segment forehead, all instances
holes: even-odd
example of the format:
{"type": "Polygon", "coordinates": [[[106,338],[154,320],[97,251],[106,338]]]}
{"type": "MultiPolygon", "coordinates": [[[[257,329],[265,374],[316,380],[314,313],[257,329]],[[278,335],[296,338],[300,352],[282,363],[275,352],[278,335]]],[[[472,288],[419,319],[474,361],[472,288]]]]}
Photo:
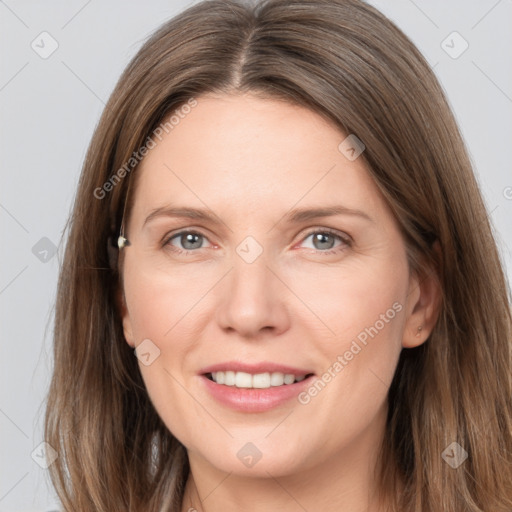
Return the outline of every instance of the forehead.
{"type": "Polygon", "coordinates": [[[207,97],[197,97],[197,105],[176,124],[146,156],[137,170],[137,184],[135,194],[135,209],[142,213],[177,200],[199,207],[225,205],[237,206],[239,214],[257,210],[277,213],[282,209],[288,209],[300,201],[304,206],[308,203],[337,202],[349,208],[359,208],[362,204],[378,206],[382,199],[361,158],[351,161],[338,149],[347,134],[320,115],[306,108],[277,100],[262,99],[249,95],[207,97]]]}

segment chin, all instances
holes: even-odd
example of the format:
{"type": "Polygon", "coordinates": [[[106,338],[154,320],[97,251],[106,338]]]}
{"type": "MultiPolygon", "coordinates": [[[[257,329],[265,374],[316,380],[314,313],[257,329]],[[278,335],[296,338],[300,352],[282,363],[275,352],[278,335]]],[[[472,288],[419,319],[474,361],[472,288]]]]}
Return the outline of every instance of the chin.
{"type": "Polygon", "coordinates": [[[225,443],[216,443],[213,451],[211,445],[203,451],[197,449],[192,451],[221,471],[241,476],[250,476],[258,478],[279,477],[294,474],[307,469],[306,456],[304,446],[298,443],[292,443],[289,437],[287,443],[281,439],[273,441],[265,439],[250,441],[248,436],[244,436],[243,440],[230,439],[225,443]]]}

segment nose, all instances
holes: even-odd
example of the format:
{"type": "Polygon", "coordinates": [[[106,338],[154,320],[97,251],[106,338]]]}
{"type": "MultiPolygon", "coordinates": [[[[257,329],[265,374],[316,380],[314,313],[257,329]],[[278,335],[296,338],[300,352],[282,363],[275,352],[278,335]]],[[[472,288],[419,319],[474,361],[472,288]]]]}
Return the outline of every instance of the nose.
{"type": "Polygon", "coordinates": [[[217,313],[217,322],[224,331],[236,332],[243,338],[259,338],[270,333],[274,336],[280,334],[289,328],[290,317],[286,301],[290,294],[284,284],[276,275],[276,271],[270,269],[262,256],[252,263],[248,263],[237,256],[234,260],[232,269],[223,281],[219,294],[217,313]]]}

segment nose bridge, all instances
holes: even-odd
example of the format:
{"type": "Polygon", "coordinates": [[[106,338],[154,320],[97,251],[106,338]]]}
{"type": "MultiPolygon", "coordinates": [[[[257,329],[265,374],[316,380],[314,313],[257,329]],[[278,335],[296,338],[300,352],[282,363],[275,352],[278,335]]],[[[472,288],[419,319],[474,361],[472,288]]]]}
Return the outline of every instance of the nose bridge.
{"type": "MultiPolygon", "coordinates": [[[[245,336],[256,335],[261,329],[270,328],[280,331],[286,328],[287,320],[286,308],[283,303],[283,291],[278,289],[278,284],[274,275],[267,267],[268,262],[265,253],[260,254],[254,259],[245,257],[246,253],[239,254],[239,247],[232,261],[232,269],[227,276],[217,313],[218,322],[222,328],[234,330],[245,336]]],[[[241,244],[243,248],[251,250],[251,246],[241,244]]]]}
{"type": "Polygon", "coordinates": [[[241,298],[250,298],[257,297],[269,300],[270,298],[269,294],[265,295],[265,291],[270,292],[269,287],[269,279],[271,274],[267,267],[267,259],[264,255],[258,257],[255,261],[249,263],[238,256],[233,259],[233,267],[231,279],[231,292],[241,298]]]}

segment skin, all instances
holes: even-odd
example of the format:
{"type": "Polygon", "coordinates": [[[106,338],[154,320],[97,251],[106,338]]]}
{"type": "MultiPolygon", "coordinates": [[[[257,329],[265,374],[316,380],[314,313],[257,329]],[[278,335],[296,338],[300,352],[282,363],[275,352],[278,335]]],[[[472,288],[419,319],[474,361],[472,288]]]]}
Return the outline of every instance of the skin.
{"type": "Polygon", "coordinates": [[[367,170],[362,157],[350,162],[337,148],[347,135],[315,112],[277,100],[262,99],[251,95],[200,96],[197,106],[149,152],[141,164],[134,205],[127,222],[126,234],[132,245],[124,249],[122,311],[125,340],[133,348],[148,338],[161,353],[149,366],[138,363],[151,400],[168,429],[187,447],[191,468],[182,510],[231,511],[310,510],[363,512],[382,510],[383,503],[376,500],[373,472],[384,431],[388,391],[401,350],[424,343],[434,324],[439,291],[431,278],[421,280],[409,270],[404,242],[393,216],[367,170]],[[353,340],[397,302],[402,308],[307,405],[293,399],[269,411],[257,413],[239,412],[217,402],[206,392],[198,370],[208,365],[235,359],[250,362],[270,361],[311,369],[319,379],[350,347],[353,340]],[[371,220],[349,214],[318,218],[292,224],[284,218],[294,208],[321,207],[339,205],[364,212],[371,220]],[[161,216],[143,224],[153,209],[170,205],[212,209],[218,222],[161,216]],[[264,251],[250,264],[235,251],[248,235],[254,238],[264,251]],[[263,456],[253,467],[245,467],[236,454],[248,442],[255,444],[263,456]],[[179,236],[168,240],[185,228],[204,235],[191,244],[179,236]],[[324,233],[327,228],[350,241],[327,235],[322,246],[311,233],[324,233]],[[180,254],[172,250],[190,250],[180,254]]]}

